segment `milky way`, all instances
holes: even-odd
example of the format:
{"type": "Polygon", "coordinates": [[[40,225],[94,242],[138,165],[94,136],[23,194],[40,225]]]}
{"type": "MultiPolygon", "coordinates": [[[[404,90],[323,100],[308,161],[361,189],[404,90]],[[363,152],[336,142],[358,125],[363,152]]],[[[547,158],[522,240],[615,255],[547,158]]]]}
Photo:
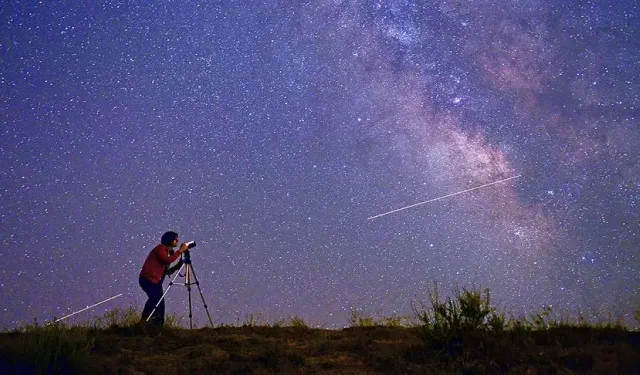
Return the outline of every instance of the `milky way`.
{"type": "MultiPolygon", "coordinates": [[[[640,305],[640,124],[640,19],[635,2],[463,1],[326,1],[106,3],[96,7],[53,3],[13,4],[0,8],[1,195],[0,208],[3,266],[0,271],[0,328],[60,317],[122,292],[124,296],[69,320],[82,321],[116,307],[142,307],[146,297],[136,282],[143,260],[165,231],[176,230],[183,240],[196,240],[192,260],[215,323],[235,324],[256,313],[271,321],[297,315],[315,326],[345,326],[351,310],[386,316],[411,314],[411,300],[426,299],[426,290],[435,281],[446,294],[456,285],[489,288],[495,301],[518,316],[550,306],[559,314],[584,314],[592,319],[619,318],[629,322],[640,305]],[[517,175],[522,177],[372,220],[372,215],[517,175]]],[[[168,313],[186,314],[186,289],[174,286],[168,296],[168,313]]],[[[206,317],[200,303],[194,303],[195,318],[204,324],[206,317]]]]}

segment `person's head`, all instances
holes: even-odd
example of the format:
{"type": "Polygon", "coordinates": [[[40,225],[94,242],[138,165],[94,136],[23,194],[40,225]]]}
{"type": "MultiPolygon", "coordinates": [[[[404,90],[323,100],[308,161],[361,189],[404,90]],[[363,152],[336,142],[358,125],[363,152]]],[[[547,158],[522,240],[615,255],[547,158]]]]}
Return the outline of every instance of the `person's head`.
{"type": "Polygon", "coordinates": [[[178,243],[178,235],[177,233],[172,231],[167,231],[169,232],[164,233],[161,239],[161,244],[171,247],[176,247],[178,243]]]}

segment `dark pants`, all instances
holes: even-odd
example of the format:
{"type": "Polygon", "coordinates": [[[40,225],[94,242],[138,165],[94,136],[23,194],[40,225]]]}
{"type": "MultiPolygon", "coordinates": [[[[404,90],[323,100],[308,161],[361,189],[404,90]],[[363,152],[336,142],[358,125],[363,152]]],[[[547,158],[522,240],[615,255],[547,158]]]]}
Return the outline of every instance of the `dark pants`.
{"type": "MultiPolygon", "coordinates": [[[[141,276],[139,278],[139,283],[141,287],[147,295],[148,299],[145,305],[142,313],[141,322],[145,322],[160,300],[163,294],[162,280],[156,284],[141,276]]],[[[155,310],[150,320],[155,325],[162,327],[164,323],[165,307],[164,298],[162,300],[155,310]]]]}

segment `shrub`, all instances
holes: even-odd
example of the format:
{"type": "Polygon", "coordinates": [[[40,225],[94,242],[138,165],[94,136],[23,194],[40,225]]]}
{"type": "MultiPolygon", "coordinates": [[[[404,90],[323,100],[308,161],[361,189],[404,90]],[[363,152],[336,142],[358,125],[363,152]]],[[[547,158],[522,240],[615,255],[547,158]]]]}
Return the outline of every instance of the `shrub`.
{"type": "MultiPolygon", "coordinates": [[[[95,319],[92,327],[99,329],[107,329],[117,327],[131,328],[136,326],[140,321],[141,317],[141,313],[132,306],[124,309],[116,308],[107,312],[102,316],[95,319]]],[[[183,328],[184,317],[176,314],[166,314],[164,326],[166,328],[183,328]]]]}
{"type": "Polygon", "coordinates": [[[164,327],[167,328],[185,328],[186,326],[186,321],[184,317],[185,316],[180,316],[176,314],[169,314],[165,316],[165,322],[164,327]]]}
{"type": "Polygon", "coordinates": [[[535,330],[545,330],[556,326],[558,324],[551,318],[552,308],[548,306],[544,307],[542,312],[538,313],[534,313],[530,314],[531,323],[530,321],[531,328],[535,330]]]}
{"type": "Polygon", "coordinates": [[[423,327],[428,328],[450,331],[502,331],[505,327],[505,319],[503,314],[498,313],[496,309],[491,306],[489,288],[483,291],[462,289],[461,292],[457,287],[454,291],[454,298],[449,297],[443,301],[440,298],[436,283],[433,292],[429,293],[430,303],[430,307],[421,302],[418,307],[414,302],[413,307],[414,313],[423,327]]]}
{"type": "Polygon", "coordinates": [[[94,327],[105,329],[113,327],[131,327],[136,325],[140,320],[141,314],[132,307],[128,307],[127,309],[121,309],[117,308],[107,312],[102,316],[97,318],[94,323],[94,327]]]}
{"type": "Polygon", "coordinates": [[[348,319],[349,325],[351,327],[369,327],[378,326],[399,328],[400,327],[406,327],[415,325],[415,322],[411,316],[401,316],[395,315],[388,317],[383,316],[381,312],[376,313],[376,316],[365,315],[363,312],[355,309],[351,309],[348,319]]]}
{"type": "Polygon", "coordinates": [[[464,341],[484,339],[491,335],[503,332],[506,327],[504,315],[499,313],[491,306],[489,289],[481,290],[454,289],[454,298],[449,297],[444,300],[440,299],[437,284],[434,284],[433,292],[429,292],[430,306],[421,302],[412,304],[414,313],[423,328],[423,338],[427,346],[447,351],[454,354],[461,350],[464,341]]]}
{"type": "Polygon", "coordinates": [[[365,316],[360,312],[356,310],[352,309],[349,316],[348,320],[351,327],[371,327],[376,325],[373,317],[369,316],[365,316]]]}
{"type": "Polygon", "coordinates": [[[245,321],[240,325],[243,327],[254,327],[267,325],[267,323],[263,313],[258,313],[256,314],[250,313],[245,316],[245,321]]]}
{"type": "Polygon", "coordinates": [[[290,323],[289,323],[291,327],[300,328],[309,328],[308,324],[301,318],[297,316],[295,316],[290,319],[290,323]]]}

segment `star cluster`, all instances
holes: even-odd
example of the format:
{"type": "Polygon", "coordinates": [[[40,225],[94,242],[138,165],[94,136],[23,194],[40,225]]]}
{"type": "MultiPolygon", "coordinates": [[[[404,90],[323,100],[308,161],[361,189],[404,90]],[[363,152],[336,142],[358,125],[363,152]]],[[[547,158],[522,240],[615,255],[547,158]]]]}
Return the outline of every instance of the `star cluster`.
{"type": "MultiPolygon", "coordinates": [[[[635,2],[482,1],[321,1],[104,2],[99,5],[39,2],[10,3],[0,8],[0,159],[0,226],[4,261],[0,273],[0,327],[13,327],[36,318],[41,322],[65,315],[121,292],[122,297],[73,319],[83,320],[115,307],[142,307],[146,297],[136,283],[142,262],[166,230],[175,230],[184,241],[196,240],[192,264],[215,322],[233,324],[257,313],[271,321],[296,315],[317,326],[343,326],[352,309],[385,316],[411,314],[410,300],[423,299],[434,281],[445,294],[456,285],[488,288],[504,308],[522,316],[549,306],[561,313],[630,321],[640,306],[640,94],[640,10],[635,2]],[[387,211],[519,175],[514,179],[371,220],[367,218],[387,211]]],[[[173,285],[167,312],[185,315],[186,289],[173,285]]],[[[202,307],[195,294],[195,316],[204,322],[202,307]]]]}

